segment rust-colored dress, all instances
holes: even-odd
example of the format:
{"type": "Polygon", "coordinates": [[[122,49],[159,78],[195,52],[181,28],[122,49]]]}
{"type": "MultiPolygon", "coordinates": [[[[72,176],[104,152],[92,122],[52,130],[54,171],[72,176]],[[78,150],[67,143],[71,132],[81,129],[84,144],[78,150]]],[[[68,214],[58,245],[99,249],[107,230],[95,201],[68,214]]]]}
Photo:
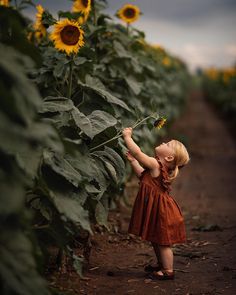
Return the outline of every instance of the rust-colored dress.
{"type": "Polygon", "coordinates": [[[149,170],[145,169],[140,177],[139,190],[135,200],[129,225],[128,233],[130,233],[139,236],[144,240],[154,242],[160,245],[169,245],[186,242],[186,235],[184,221],[181,211],[176,201],[169,194],[171,190],[168,180],[168,173],[158,157],[155,157],[160,165],[160,175],[157,177],[152,177],[149,170]]]}

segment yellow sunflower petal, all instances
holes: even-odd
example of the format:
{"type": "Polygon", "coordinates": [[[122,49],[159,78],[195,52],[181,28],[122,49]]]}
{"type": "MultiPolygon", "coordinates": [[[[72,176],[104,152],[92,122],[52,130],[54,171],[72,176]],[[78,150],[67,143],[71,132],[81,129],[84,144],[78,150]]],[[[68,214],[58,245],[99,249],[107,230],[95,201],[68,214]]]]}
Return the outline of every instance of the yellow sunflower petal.
{"type": "Polygon", "coordinates": [[[140,10],[138,6],[130,4],[126,4],[119,10],[117,14],[119,18],[123,20],[125,22],[129,24],[132,23],[138,19],[140,15],[140,10]]]}
{"type": "Polygon", "coordinates": [[[161,117],[154,122],[154,127],[159,128],[157,129],[161,129],[165,123],[167,119],[163,117],[161,117]]]}
{"type": "Polygon", "coordinates": [[[46,28],[43,23],[42,21],[43,19],[43,15],[45,11],[45,10],[41,5],[37,5],[36,7],[37,11],[36,16],[36,20],[33,27],[34,27],[35,32],[35,36],[37,40],[39,40],[43,37],[45,37],[47,33],[46,28]]]}
{"type": "Polygon", "coordinates": [[[162,61],[162,64],[167,67],[169,67],[171,65],[171,61],[169,57],[164,57],[162,61]]]}
{"type": "Polygon", "coordinates": [[[87,19],[89,15],[91,8],[91,0],[75,0],[73,5],[72,8],[72,12],[80,12],[84,15],[80,17],[79,17],[78,21],[81,25],[82,24],[87,21],[87,19]]]}
{"type": "Polygon", "coordinates": [[[73,21],[68,19],[64,19],[56,23],[54,26],[53,32],[50,34],[50,38],[54,43],[55,48],[59,50],[60,51],[65,51],[67,55],[73,54],[73,53],[77,54],[79,50],[84,44],[84,32],[81,28],[78,21],[73,21]]]}

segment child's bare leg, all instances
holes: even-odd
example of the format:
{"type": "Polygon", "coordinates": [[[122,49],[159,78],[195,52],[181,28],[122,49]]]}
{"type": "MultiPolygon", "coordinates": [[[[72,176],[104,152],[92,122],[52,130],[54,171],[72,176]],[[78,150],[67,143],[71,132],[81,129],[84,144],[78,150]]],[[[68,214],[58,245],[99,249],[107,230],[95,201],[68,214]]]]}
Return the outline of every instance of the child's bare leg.
{"type": "Polygon", "coordinates": [[[162,266],[162,263],[160,253],[159,247],[157,243],[151,242],[152,245],[154,249],[155,255],[156,253],[157,263],[158,265],[162,266]]]}
{"type": "MultiPolygon", "coordinates": [[[[162,263],[162,265],[163,269],[172,272],[173,270],[173,252],[170,246],[160,246],[159,244],[159,250],[162,263]]],[[[160,270],[159,274],[163,274],[162,273],[160,270]]]]}

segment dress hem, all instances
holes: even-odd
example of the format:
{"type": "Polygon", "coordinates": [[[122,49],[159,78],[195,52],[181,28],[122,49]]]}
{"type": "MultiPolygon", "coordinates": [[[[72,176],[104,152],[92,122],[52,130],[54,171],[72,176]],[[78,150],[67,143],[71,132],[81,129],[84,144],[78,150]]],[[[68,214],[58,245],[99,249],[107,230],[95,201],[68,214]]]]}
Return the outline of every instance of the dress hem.
{"type": "Polygon", "coordinates": [[[186,237],[185,239],[181,239],[173,241],[169,242],[171,241],[166,242],[168,241],[160,241],[153,239],[149,238],[145,238],[143,237],[139,234],[134,233],[130,232],[127,233],[135,235],[139,237],[143,240],[151,242],[156,243],[159,245],[163,246],[167,246],[177,244],[183,244],[187,242],[186,237]]]}

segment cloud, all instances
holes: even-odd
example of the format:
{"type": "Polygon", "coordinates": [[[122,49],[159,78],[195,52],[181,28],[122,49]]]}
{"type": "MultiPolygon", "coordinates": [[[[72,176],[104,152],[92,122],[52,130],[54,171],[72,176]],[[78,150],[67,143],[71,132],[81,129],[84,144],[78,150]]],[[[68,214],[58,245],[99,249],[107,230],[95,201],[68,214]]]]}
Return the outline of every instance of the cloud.
{"type": "Polygon", "coordinates": [[[223,46],[224,47],[213,47],[208,45],[202,44],[198,44],[191,43],[183,45],[182,50],[177,53],[182,57],[184,57],[185,61],[189,64],[190,70],[194,70],[199,67],[203,68],[212,67],[212,66],[217,67],[227,67],[232,65],[235,61],[236,57],[236,44],[223,46]]]}
{"type": "Polygon", "coordinates": [[[227,45],[225,48],[225,53],[231,56],[236,59],[236,44],[229,44],[231,45],[227,45]]]}

